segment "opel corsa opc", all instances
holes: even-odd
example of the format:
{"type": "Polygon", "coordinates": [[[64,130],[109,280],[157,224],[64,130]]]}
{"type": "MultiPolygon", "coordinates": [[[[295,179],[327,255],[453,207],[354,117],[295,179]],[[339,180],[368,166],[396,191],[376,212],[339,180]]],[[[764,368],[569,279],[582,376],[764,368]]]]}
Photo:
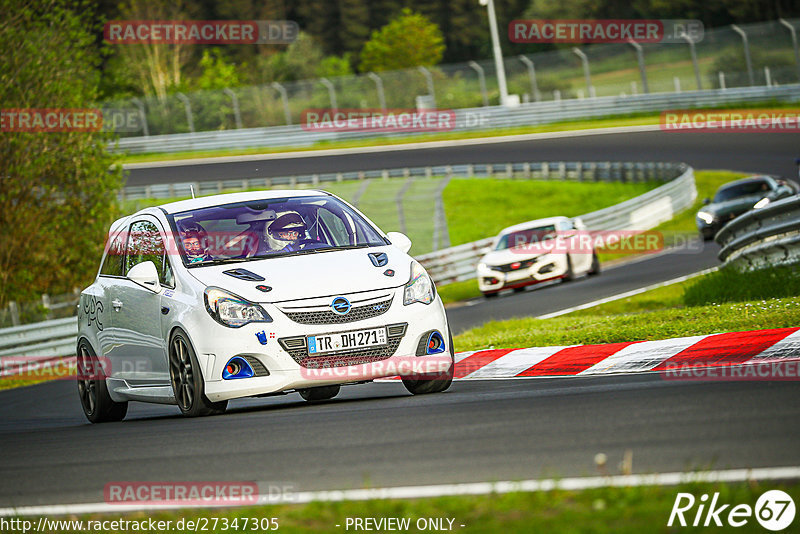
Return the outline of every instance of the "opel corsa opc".
{"type": "Polygon", "coordinates": [[[95,282],[81,293],[78,314],[78,392],[86,417],[93,422],[122,420],[130,400],[177,405],[185,416],[223,413],[230,399],[297,392],[308,401],[322,401],[336,396],[342,384],[363,383],[387,376],[400,376],[406,388],[413,394],[440,392],[451,386],[454,365],[452,339],[441,300],[427,271],[407,254],[412,244],[404,234],[384,233],[350,204],[324,191],[294,190],[228,194],[199,198],[148,208],[113,223],[95,282]]]}

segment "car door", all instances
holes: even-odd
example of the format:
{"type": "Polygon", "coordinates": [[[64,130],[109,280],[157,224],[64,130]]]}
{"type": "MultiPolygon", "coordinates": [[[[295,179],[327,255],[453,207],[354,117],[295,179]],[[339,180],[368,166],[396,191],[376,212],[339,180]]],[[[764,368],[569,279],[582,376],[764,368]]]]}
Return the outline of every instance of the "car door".
{"type": "Polygon", "coordinates": [[[560,236],[572,239],[565,239],[570,245],[568,246],[569,252],[568,252],[574,273],[582,273],[591,269],[592,259],[592,255],[589,250],[585,250],[579,245],[580,240],[575,238],[580,236],[579,230],[571,220],[558,222],[558,228],[560,236]]]}
{"type": "MultiPolygon", "coordinates": [[[[115,346],[114,328],[112,322],[112,313],[111,302],[115,297],[118,285],[123,276],[123,271],[126,231],[112,235],[111,243],[107,253],[102,262],[99,274],[94,284],[87,288],[81,295],[79,319],[81,331],[89,330],[90,334],[97,342],[93,344],[96,351],[97,356],[102,357],[101,361],[105,364],[115,346]]],[[[104,364],[104,371],[109,373],[114,371],[104,364]]]]}
{"type": "MultiPolygon", "coordinates": [[[[164,385],[170,383],[166,355],[166,342],[163,335],[161,313],[162,288],[157,292],[126,278],[119,280],[114,297],[110,303],[115,339],[115,347],[111,361],[114,378],[124,378],[131,386],[164,385]]],[[[125,274],[137,264],[152,260],[160,274],[160,282],[169,288],[172,278],[168,258],[165,252],[163,233],[158,222],[153,217],[142,217],[129,225],[124,265],[125,274]]]]}

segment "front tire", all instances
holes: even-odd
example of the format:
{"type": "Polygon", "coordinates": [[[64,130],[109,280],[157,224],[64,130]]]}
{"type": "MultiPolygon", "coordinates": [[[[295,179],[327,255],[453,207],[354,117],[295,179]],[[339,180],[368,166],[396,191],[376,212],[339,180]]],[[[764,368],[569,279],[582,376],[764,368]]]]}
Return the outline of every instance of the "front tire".
{"type": "Polygon", "coordinates": [[[426,377],[419,379],[402,378],[404,385],[409,392],[415,395],[443,392],[449,388],[452,382],[454,374],[454,351],[452,337],[451,333],[449,339],[451,364],[448,370],[438,376],[426,377]]]}
{"type": "Polygon", "coordinates": [[[567,254],[567,267],[566,272],[562,279],[563,283],[569,282],[575,279],[575,276],[572,264],[571,258],[567,254]]]}
{"type": "Polygon", "coordinates": [[[128,407],[128,402],[116,402],[112,400],[108,392],[105,376],[99,361],[92,348],[86,340],[81,340],[78,346],[76,362],[77,385],[82,407],[85,415],[91,423],[96,423],[120,421],[125,417],[128,407]]]}
{"type": "Polygon", "coordinates": [[[323,386],[303,389],[299,389],[298,392],[303,399],[309,402],[323,401],[331,399],[340,393],[341,385],[332,385],[330,386],[323,386]]]}
{"type": "Polygon", "coordinates": [[[204,381],[199,363],[187,335],[181,331],[176,331],[170,339],[169,362],[170,379],[174,395],[178,405],[183,415],[190,417],[213,415],[224,413],[227,407],[227,401],[213,402],[209,401],[204,393],[204,381]]]}

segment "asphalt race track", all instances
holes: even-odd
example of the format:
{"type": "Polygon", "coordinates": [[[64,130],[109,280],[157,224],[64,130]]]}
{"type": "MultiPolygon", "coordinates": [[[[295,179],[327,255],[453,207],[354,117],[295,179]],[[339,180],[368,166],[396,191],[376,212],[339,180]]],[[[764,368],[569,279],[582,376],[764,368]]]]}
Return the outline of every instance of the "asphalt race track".
{"type": "Polygon", "coordinates": [[[180,416],[177,407],[132,404],[125,422],[90,426],[83,417],[74,383],[63,381],[0,392],[0,506],[49,503],[102,502],[105,483],[123,481],[258,481],[263,492],[267,484],[292,485],[295,491],[502,480],[598,474],[592,460],[597,452],[608,454],[608,473],[619,474],[618,465],[627,449],[632,450],[634,473],[678,471],[699,468],[774,467],[800,465],[800,382],[679,382],[662,380],[658,374],[611,377],[456,382],[446,393],[413,397],[398,383],[380,383],[343,388],[341,395],[329,403],[310,405],[295,394],[274,398],[233,401],[226,416],[187,419],[180,416]]]}
{"type": "MultiPolygon", "coordinates": [[[[258,481],[261,485],[286,484],[298,491],[590,475],[598,474],[592,458],[600,451],[608,455],[608,474],[616,474],[625,450],[632,450],[634,474],[707,468],[800,466],[800,382],[701,382],[665,381],[657,374],[583,378],[458,381],[444,394],[413,397],[398,383],[380,383],[344,388],[338,397],[328,403],[308,404],[296,394],[270,398],[232,401],[225,416],[194,419],[181,418],[177,407],[132,403],[125,422],[90,426],[83,416],[73,381],[57,381],[0,393],[0,507],[102,501],[104,484],[116,481],[258,481]]],[[[713,134],[646,132],[407,151],[133,170],[128,183],[140,184],[240,178],[436,164],[533,160],[681,160],[699,168],[721,168],[795,176],[794,160],[800,153],[795,137],[784,134],[713,134]]],[[[452,326],[459,331],[491,318],[543,314],[716,266],[716,245],[708,244],[698,253],[668,253],[609,270],[598,277],[474,302],[448,311],[452,326]]]]}
{"type": "Polygon", "coordinates": [[[434,165],[532,161],[683,161],[698,169],[728,169],[746,172],[778,174],[793,179],[798,177],[794,159],[800,156],[800,147],[796,135],[784,133],[717,133],[644,131],[644,132],[590,135],[510,142],[489,142],[485,144],[393,151],[284,159],[269,159],[239,162],[131,169],[127,184],[138,185],[213,180],[237,179],[434,165]]]}

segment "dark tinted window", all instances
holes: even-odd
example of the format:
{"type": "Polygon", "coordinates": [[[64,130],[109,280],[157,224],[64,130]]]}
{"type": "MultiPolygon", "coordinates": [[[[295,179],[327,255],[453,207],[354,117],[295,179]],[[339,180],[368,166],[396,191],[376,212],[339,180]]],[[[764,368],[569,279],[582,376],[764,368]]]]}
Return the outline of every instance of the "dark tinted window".
{"type": "Polygon", "coordinates": [[[714,198],[714,202],[722,202],[736,198],[761,194],[765,195],[771,191],[771,185],[765,180],[758,180],[729,186],[721,188],[716,194],[714,198]]]}

